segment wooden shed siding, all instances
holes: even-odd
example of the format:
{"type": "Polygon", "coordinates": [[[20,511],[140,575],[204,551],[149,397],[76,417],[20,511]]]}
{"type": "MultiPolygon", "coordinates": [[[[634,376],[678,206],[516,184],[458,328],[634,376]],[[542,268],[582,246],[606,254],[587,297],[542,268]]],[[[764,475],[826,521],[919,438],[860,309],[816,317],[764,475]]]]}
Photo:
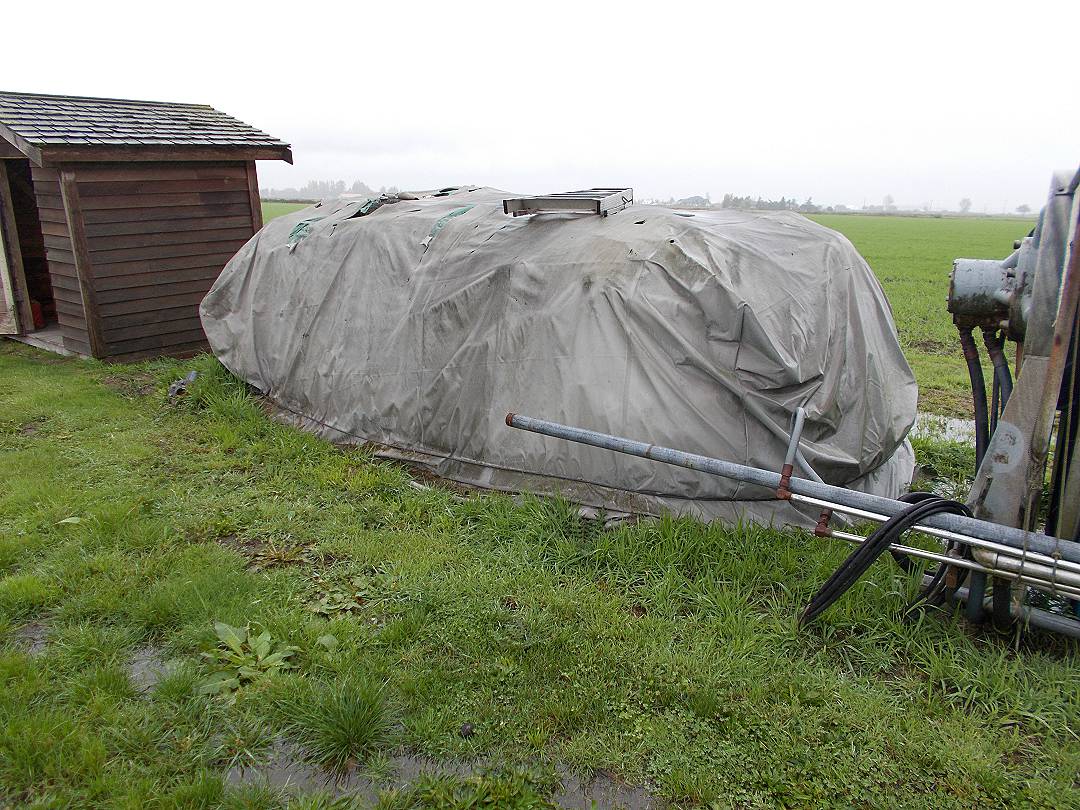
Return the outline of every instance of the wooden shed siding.
{"type": "Polygon", "coordinates": [[[73,254],[70,230],[62,204],[57,208],[42,208],[42,199],[61,199],[59,176],[55,170],[39,168],[31,165],[31,172],[41,225],[57,314],[64,345],[67,349],[84,354],[90,354],[87,327],[84,308],[73,261],[73,254]],[[73,288],[67,283],[74,280],[73,288]]]}
{"type": "MultiPolygon", "coordinates": [[[[261,212],[253,212],[248,164],[241,162],[194,164],[82,164],[70,167],[75,173],[106,357],[125,360],[161,354],[191,354],[206,347],[197,307],[229,259],[254,234],[254,222],[261,220],[261,212]]],[[[44,169],[42,176],[43,215],[50,224],[47,238],[56,239],[52,212],[63,214],[57,186],[45,186],[51,178],[44,169]]],[[[73,270],[58,277],[63,297],[77,290],[78,280],[73,270]]],[[[74,262],[70,241],[65,249],[57,240],[53,248],[59,261],[74,262]]]]}

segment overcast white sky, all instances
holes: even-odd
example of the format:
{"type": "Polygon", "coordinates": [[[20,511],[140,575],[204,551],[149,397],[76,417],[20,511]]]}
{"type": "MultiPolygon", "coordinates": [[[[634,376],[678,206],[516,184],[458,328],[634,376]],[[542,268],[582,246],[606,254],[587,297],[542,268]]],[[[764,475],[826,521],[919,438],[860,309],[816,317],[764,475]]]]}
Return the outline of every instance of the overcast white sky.
{"type": "Polygon", "coordinates": [[[631,3],[439,2],[261,3],[235,7],[227,2],[160,4],[143,2],[22,5],[35,24],[12,36],[18,18],[9,13],[0,61],[0,89],[208,103],[293,144],[296,165],[260,163],[261,186],[298,186],[310,179],[361,179],[369,184],[419,188],[468,183],[531,193],[591,186],[632,185],[638,198],[734,193],[862,205],[892,195],[898,203],[955,208],[961,196],[992,212],[1043,204],[1052,168],[1075,168],[1080,160],[1079,2],[925,3],[631,3]]]}

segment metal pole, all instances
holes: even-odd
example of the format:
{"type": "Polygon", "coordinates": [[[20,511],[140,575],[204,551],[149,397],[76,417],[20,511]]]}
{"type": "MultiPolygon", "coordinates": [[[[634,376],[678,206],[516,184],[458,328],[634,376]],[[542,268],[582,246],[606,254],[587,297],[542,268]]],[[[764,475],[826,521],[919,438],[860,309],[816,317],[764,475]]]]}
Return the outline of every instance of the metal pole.
{"type": "Polygon", "coordinates": [[[805,409],[801,407],[797,407],[795,414],[794,426],[792,428],[784,463],[785,467],[791,468],[794,464],[805,422],[805,409]]]}
{"type": "MultiPolygon", "coordinates": [[[[1058,614],[1025,605],[1010,604],[1010,614],[1030,625],[1080,639],[1080,622],[1058,614]]],[[[961,587],[956,591],[954,598],[967,604],[967,615],[980,615],[984,613],[986,606],[982,588],[972,592],[966,587],[961,587]],[[974,601],[980,602],[977,609],[970,607],[974,601]]]]}
{"type": "MultiPolygon", "coordinates": [[[[778,473],[602,433],[516,414],[508,413],[505,422],[511,427],[683,467],[755,485],[776,492],[782,478],[778,473]]],[[[928,526],[1080,563],[1080,544],[1037,533],[954,514],[936,514],[925,519],[924,524],[928,526]]],[[[791,478],[787,485],[793,494],[839,503],[891,517],[909,508],[910,504],[879,496],[872,495],[799,478],[791,478]]]]}

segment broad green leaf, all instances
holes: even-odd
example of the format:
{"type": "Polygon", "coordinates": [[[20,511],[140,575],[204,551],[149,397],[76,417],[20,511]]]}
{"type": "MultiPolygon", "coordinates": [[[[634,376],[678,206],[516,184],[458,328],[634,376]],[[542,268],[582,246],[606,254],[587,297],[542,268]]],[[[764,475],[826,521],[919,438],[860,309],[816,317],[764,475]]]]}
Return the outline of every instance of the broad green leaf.
{"type": "Polygon", "coordinates": [[[271,637],[268,631],[264,631],[263,633],[251,640],[251,647],[258,659],[262,659],[271,651],[271,637]]]}
{"type": "Polygon", "coordinates": [[[262,662],[265,667],[283,666],[285,661],[293,654],[293,650],[290,648],[280,650],[266,657],[262,662]]]}
{"type": "Polygon", "coordinates": [[[238,679],[231,674],[226,672],[215,673],[204,680],[196,687],[197,694],[218,694],[224,691],[231,691],[239,687],[240,683],[238,679]]]}
{"type": "Polygon", "coordinates": [[[243,655],[243,644],[246,631],[231,626],[222,622],[217,622],[214,626],[217,635],[219,639],[238,655],[243,655]]]}
{"type": "Polygon", "coordinates": [[[338,639],[333,634],[326,634],[321,636],[317,639],[317,643],[325,648],[329,651],[335,651],[339,645],[338,639]]]}

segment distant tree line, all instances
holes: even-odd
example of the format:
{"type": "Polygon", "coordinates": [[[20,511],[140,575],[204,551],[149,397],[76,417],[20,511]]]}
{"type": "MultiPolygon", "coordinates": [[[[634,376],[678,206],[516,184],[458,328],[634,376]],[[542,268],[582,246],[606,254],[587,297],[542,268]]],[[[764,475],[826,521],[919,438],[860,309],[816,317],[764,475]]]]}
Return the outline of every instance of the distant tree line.
{"type": "MultiPolygon", "coordinates": [[[[799,203],[795,198],[782,197],[778,200],[763,199],[759,196],[755,198],[750,196],[739,196],[726,193],[720,204],[720,208],[766,210],[789,210],[810,213],[826,210],[812,202],[812,198],[807,198],[803,203],[799,203]]],[[[831,206],[829,210],[835,210],[831,206]]]]}
{"type": "Polygon", "coordinates": [[[260,196],[264,199],[310,201],[318,201],[323,199],[339,197],[345,194],[351,194],[367,196],[375,196],[380,193],[396,193],[399,189],[395,186],[383,186],[377,192],[361,180],[355,180],[350,186],[343,180],[312,180],[300,188],[289,187],[285,188],[264,187],[260,189],[260,196]]]}
{"type": "MultiPolygon", "coordinates": [[[[823,206],[816,203],[809,197],[802,202],[793,197],[789,198],[783,196],[778,200],[749,195],[743,196],[727,193],[719,203],[713,203],[709,195],[697,195],[678,199],[671,197],[666,200],[640,200],[646,204],[664,205],[669,207],[687,209],[786,210],[804,213],[847,213],[858,212],[884,214],[911,214],[939,216],[947,212],[941,207],[936,207],[931,203],[915,206],[898,206],[892,195],[885,195],[880,204],[864,204],[860,207],[851,207],[841,204],[823,206]]],[[[972,207],[971,199],[965,197],[958,202],[958,213],[968,214],[972,207]]],[[[1032,210],[1029,205],[1023,204],[1016,207],[1016,213],[1027,216],[1032,210]]]]}

